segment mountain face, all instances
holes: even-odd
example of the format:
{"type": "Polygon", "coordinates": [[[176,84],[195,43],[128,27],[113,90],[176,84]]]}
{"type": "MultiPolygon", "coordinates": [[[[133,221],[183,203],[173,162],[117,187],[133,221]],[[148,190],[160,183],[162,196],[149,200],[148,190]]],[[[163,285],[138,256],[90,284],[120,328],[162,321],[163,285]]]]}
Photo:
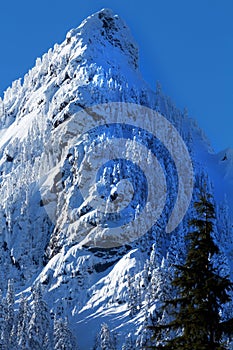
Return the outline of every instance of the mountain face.
{"type": "MultiPolygon", "coordinates": [[[[23,79],[14,82],[0,101],[0,208],[1,228],[0,283],[2,291],[6,291],[5,280],[13,277],[18,297],[23,294],[30,298],[30,287],[39,283],[44,297],[52,313],[67,317],[81,349],[92,349],[102,324],[106,323],[117,339],[117,348],[141,348],[149,336],[144,327],[151,322],[148,315],[155,319],[164,293],[171,293],[169,282],[173,272],[172,264],[183,261],[186,249],[184,239],[193,208],[193,201],[197,196],[199,187],[205,184],[214,195],[217,216],[215,233],[225,268],[233,277],[232,255],[233,193],[233,151],[229,149],[215,155],[204,134],[188,115],[187,111],[181,112],[162,91],[158,84],[155,92],[145,83],[139,72],[138,49],[125,23],[110,10],[105,9],[87,18],[77,29],[69,31],[63,44],[57,45],[42,57],[23,79]],[[142,127],[147,128],[146,116],[139,117],[138,110],[155,116],[162,115],[166,120],[170,129],[180,135],[192,160],[193,178],[193,196],[188,209],[171,232],[167,232],[166,227],[179,195],[179,153],[173,160],[174,150],[177,146],[177,139],[170,142],[170,148],[142,127]],[[153,188],[155,171],[149,158],[158,158],[160,172],[164,177],[167,193],[164,199],[164,207],[157,219],[149,198],[149,188],[153,198],[162,187],[153,188]],[[115,239],[114,234],[144,213],[147,208],[153,223],[148,227],[148,218],[134,226],[133,236],[120,236],[120,240],[115,239]],[[140,106],[131,122],[122,121],[116,113],[123,106],[140,106]],[[110,209],[101,214],[93,208],[96,191],[110,209]],[[139,169],[145,158],[144,149],[149,149],[145,169],[139,169]],[[113,210],[115,201],[121,210],[113,210]]],[[[183,198],[188,198],[185,186],[183,198]]]]}

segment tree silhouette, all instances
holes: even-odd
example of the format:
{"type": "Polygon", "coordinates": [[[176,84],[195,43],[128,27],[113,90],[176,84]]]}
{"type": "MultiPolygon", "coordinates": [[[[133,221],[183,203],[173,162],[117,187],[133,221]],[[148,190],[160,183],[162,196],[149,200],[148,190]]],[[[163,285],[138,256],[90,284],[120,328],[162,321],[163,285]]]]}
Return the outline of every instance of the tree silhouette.
{"type": "Polygon", "coordinates": [[[188,241],[188,252],[184,265],[177,265],[176,270],[175,277],[172,282],[173,287],[177,289],[177,294],[175,298],[171,300],[167,300],[164,305],[164,311],[170,315],[170,322],[166,324],[167,318],[163,319],[158,325],[152,327],[154,334],[154,349],[178,350],[221,350],[226,349],[222,341],[223,334],[229,327],[227,322],[222,323],[220,313],[222,305],[230,301],[229,291],[232,289],[232,284],[228,276],[220,276],[217,270],[213,265],[214,256],[219,253],[218,247],[214,241],[213,237],[215,217],[215,213],[213,201],[211,195],[202,190],[198,201],[193,204],[196,212],[196,217],[190,221],[190,231],[186,238],[188,241]]]}

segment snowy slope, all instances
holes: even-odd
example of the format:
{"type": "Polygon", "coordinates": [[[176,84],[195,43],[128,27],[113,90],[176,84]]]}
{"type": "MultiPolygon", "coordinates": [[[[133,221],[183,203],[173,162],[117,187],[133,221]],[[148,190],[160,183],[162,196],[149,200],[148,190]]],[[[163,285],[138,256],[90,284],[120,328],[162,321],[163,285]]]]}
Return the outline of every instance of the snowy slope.
{"type": "MultiPolygon", "coordinates": [[[[187,222],[192,210],[192,205],[183,221],[176,230],[169,235],[165,232],[166,222],[176,197],[177,175],[174,171],[174,165],[163,147],[154,141],[153,146],[161,162],[171,194],[167,200],[167,207],[160,221],[147,234],[124,246],[107,249],[85,246],[77,234],[87,236],[82,220],[94,218],[82,201],[77,187],[82,179],[82,167],[79,156],[83,152],[87,154],[86,159],[92,154],[94,142],[107,141],[116,136],[112,129],[97,129],[85,139],[81,140],[84,146],[76,145],[67,150],[63,145],[67,143],[67,135],[76,132],[71,118],[88,107],[111,102],[128,102],[148,107],[161,113],[174,125],[186,143],[192,158],[195,174],[194,198],[200,182],[205,181],[213,191],[219,216],[217,238],[226,261],[230,261],[232,254],[233,192],[233,149],[214,154],[204,134],[186,112],[179,111],[158,85],[156,92],[152,91],[140,75],[138,59],[138,49],[125,23],[110,10],[105,9],[89,17],[76,29],[71,30],[63,43],[57,45],[42,57],[23,79],[13,83],[0,102],[0,197],[1,238],[0,282],[4,291],[4,280],[11,276],[15,279],[17,293],[24,292],[35,283],[41,283],[45,299],[53,312],[67,315],[78,340],[80,349],[91,349],[102,322],[106,322],[118,337],[117,349],[121,347],[129,333],[140,342],[142,338],[141,328],[147,321],[145,316],[148,311],[154,312],[155,306],[148,298],[156,283],[163,273],[168,275],[172,264],[183,258],[184,250],[183,237],[187,229],[187,222]],[[133,295],[137,295],[136,311],[131,313],[133,295]],[[158,275],[152,275],[153,268],[158,275]]],[[[139,203],[144,178],[137,168],[130,165],[136,179],[139,203]]],[[[106,177],[106,186],[111,189],[110,195],[114,195],[118,175],[106,177]]],[[[124,222],[135,208],[133,204],[121,217],[111,216],[108,220],[124,222]]],[[[136,130],[136,136],[147,145],[152,142],[149,136],[136,130]]],[[[116,133],[130,139],[131,128],[127,126],[124,130],[118,129],[116,133]]],[[[126,176],[126,170],[122,167],[121,176],[126,176]]],[[[107,165],[114,171],[117,165],[107,165]]],[[[233,266],[229,263],[229,267],[233,275],[233,266]]],[[[153,292],[158,296],[161,291],[157,290],[153,292]]]]}

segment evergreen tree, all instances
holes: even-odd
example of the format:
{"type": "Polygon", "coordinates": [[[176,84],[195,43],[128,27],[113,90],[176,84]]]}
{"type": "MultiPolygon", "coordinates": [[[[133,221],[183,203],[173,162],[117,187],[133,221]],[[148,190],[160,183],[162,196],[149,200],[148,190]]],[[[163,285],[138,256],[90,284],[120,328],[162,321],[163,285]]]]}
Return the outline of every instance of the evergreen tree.
{"type": "Polygon", "coordinates": [[[2,297],[2,292],[0,289],[0,349],[4,349],[4,348],[6,345],[4,337],[5,331],[5,301],[2,297]]]}
{"type": "Polygon", "coordinates": [[[17,316],[16,335],[18,347],[18,349],[23,350],[29,350],[30,348],[28,344],[28,332],[30,316],[29,306],[26,298],[22,297],[20,301],[18,314],[17,316]]]}
{"type": "Polygon", "coordinates": [[[115,350],[116,348],[115,344],[115,340],[109,329],[108,325],[104,323],[103,325],[102,323],[100,334],[100,342],[101,350],[115,350]]]}
{"type": "Polygon", "coordinates": [[[149,311],[148,308],[145,311],[144,320],[138,336],[136,340],[136,349],[145,350],[147,350],[152,344],[151,340],[152,334],[152,332],[150,328],[149,327],[152,323],[152,319],[149,311]]]}
{"type": "Polygon", "coordinates": [[[128,307],[130,311],[130,316],[134,316],[137,314],[138,310],[138,300],[137,291],[135,287],[135,278],[133,275],[131,278],[130,274],[127,275],[127,279],[128,285],[127,284],[128,296],[128,307]]]}
{"type": "Polygon", "coordinates": [[[199,200],[194,205],[198,217],[191,220],[189,225],[193,228],[187,236],[189,247],[185,264],[176,266],[177,271],[172,282],[173,287],[177,288],[177,296],[173,299],[165,301],[164,309],[169,311],[171,318],[170,324],[165,322],[153,327],[154,335],[156,342],[154,349],[178,350],[222,350],[227,348],[221,341],[223,333],[223,329],[221,323],[220,312],[223,305],[230,301],[229,291],[233,288],[228,276],[220,276],[217,270],[213,265],[213,258],[220,251],[215,243],[212,235],[214,230],[215,212],[211,196],[202,190],[199,200]],[[164,340],[164,335],[172,337],[168,340],[164,340]]]}
{"type": "Polygon", "coordinates": [[[6,343],[9,344],[11,343],[11,334],[13,329],[14,321],[14,309],[15,299],[14,284],[13,280],[9,280],[8,283],[8,287],[6,297],[6,304],[5,323],[6,323],[4,336],[5,340],[6,343]]]}
{"type": "Polygon", "coordinates": [[[67,319],[64,320],[60,318],[60,319],[55,318],[54,325],[54,349],[57,350],[77,350],[78,346],[76,340],[71,331],[69,327],[67,319]]]}
{"type": "Polygon", "coordinates": [[[34,288],[32,295],[33,296],[33,300],[32,307],[33,311],[31,319],[29,323],[29,328],[28,332],[29,338],[29,345],[31,349],[38,350],[43,348],[43,346],[45,339],[46,335],[50,328],[50,323],[51,321],[49,309],[46,303],[42,298],[42,295],[40,285],[39,285],[34,288]]]}

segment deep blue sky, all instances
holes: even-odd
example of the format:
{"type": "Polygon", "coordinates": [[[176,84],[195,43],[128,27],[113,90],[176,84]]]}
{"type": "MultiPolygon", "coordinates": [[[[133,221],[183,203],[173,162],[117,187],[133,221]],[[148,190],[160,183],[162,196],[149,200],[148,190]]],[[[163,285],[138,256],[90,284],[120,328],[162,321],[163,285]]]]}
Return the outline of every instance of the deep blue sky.
{"type": "Polygon", "coordinates": [[[180,108],[187,107],[191,116],[195,118],[204,130],[216,151],[229,147],[233,147],[233,0],[101,0],[42,0],[38,1],[20,0],[12,0],[1,3],[0,22],[1,43],[0,64],[0,95],[17,78],[22,77],[34,64],[36,58],[40,56],[56,43],[64,40],[66,32],[73,27],[77,27],[84,18],[104,7],[110,7],[125,20],[130,27],[140,49],[140,65],[143,76],[154,89],[157,79],[161,82],[164,92],[170,96],[180,108]]]}

